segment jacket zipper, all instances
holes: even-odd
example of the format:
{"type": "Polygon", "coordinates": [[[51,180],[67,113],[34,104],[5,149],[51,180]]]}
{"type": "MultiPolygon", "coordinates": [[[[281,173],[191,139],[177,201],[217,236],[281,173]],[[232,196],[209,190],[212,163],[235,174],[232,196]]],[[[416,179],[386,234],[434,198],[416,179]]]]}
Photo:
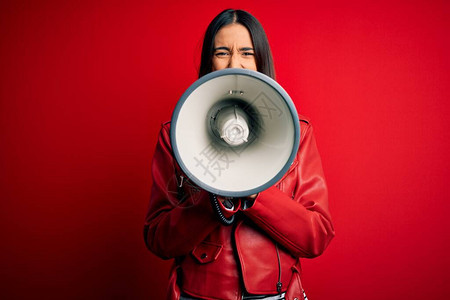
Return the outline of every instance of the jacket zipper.
{"type": "Polygon", "coordinates": [[[180,184],[178,184],[178,186],[180,189],[183,185],[184,180],[184,176],[182,175],[180,175],[180,184]]]}
{"type": "Polygon", "coordinates": [[[279,272],[278,281],[276,285],[278,294],[279,293],[280,295],[282,290],[281,273],[282,275],[281,266],[281,261],[279,252],[278,245],[279,244],[275,243],[276,253],[277,253],[278,267],[279,272]]]}

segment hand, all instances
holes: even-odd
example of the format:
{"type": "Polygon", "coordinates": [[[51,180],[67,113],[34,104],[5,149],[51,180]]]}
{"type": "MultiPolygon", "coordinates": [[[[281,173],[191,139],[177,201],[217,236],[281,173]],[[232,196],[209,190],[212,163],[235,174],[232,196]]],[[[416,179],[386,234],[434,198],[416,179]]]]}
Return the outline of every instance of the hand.
{"type": "Polygon", "coordinates": [[[242,199],[241,204],[242,211],[243,210],[245,210],[253,206],[254,202],[254,201],[258,195],[259,194],[252,194],[254,195],[250,195],[242,199]]]}

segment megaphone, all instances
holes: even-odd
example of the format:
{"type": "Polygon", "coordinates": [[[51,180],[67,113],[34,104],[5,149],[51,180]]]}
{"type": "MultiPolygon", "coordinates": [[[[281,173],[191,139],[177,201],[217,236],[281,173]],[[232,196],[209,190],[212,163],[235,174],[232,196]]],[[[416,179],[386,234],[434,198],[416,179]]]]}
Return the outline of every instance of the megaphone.
{"type": "Polygon", "coordinates": [[[183,171],[196,185],[211,193],[227,197],[243,197],[258,193],[275,184],[287,172],[295,157],[300,143],[300,125],[295,106],[286,91],[273,79],[261,73],[245,69],[224,69],[209,73],[196,81],[187,89],[176,104],[171,121],[170,137],[175,158],[183,171]]]}

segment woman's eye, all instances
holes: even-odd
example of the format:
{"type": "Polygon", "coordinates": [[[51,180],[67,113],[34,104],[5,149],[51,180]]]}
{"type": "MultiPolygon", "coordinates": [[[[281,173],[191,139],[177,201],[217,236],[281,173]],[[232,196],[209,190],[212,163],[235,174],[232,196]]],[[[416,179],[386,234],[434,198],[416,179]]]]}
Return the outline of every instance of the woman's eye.
{"type": "Polygon", "coordinates": [[[242,55],[245,56],[254,56],[254,53],[250,52],[243,52],[242,55]]]}
{"type": "Polygon", "coordinates": [[[227,52],[218,52],[214,54],[218,57],[222,57],[227,56],[230,54],[227,52]]]}

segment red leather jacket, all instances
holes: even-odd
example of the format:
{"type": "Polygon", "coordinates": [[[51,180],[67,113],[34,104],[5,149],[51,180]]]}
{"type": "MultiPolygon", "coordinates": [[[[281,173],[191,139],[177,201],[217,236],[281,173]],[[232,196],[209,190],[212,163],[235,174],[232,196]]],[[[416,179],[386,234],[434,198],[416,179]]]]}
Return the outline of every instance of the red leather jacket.
{"type": "Polygon", "coordinates": [[[207,299],[241,299],[243,289],[252,294],[276,294],[281,291],[286,292],[286,299],[303,299],[300,278],[300,257],[312,258],[321,254],[335,235],[328,208],[327,189],[323,174],[321,161],[311,126],[305,118],[300,117],[301,123],[301,139],[298,153],[290,169],[277,184],[258,194],[252,206],[243,210],[237,201],[235,211],[225,213],[229,215],[239,211],[236,217],[237,221],[231,226],[221,225],[212,210],[208,193],[191,183],[182,172],[173,157],[169,137],[170,123],[164,124],[160,133],[152,165],[153,184],[144,233],[147,246],[154,253],[164,259],[175,258],[169,285],[168,299],[179,299],[180,290],[192,296],[207,299]]]}

